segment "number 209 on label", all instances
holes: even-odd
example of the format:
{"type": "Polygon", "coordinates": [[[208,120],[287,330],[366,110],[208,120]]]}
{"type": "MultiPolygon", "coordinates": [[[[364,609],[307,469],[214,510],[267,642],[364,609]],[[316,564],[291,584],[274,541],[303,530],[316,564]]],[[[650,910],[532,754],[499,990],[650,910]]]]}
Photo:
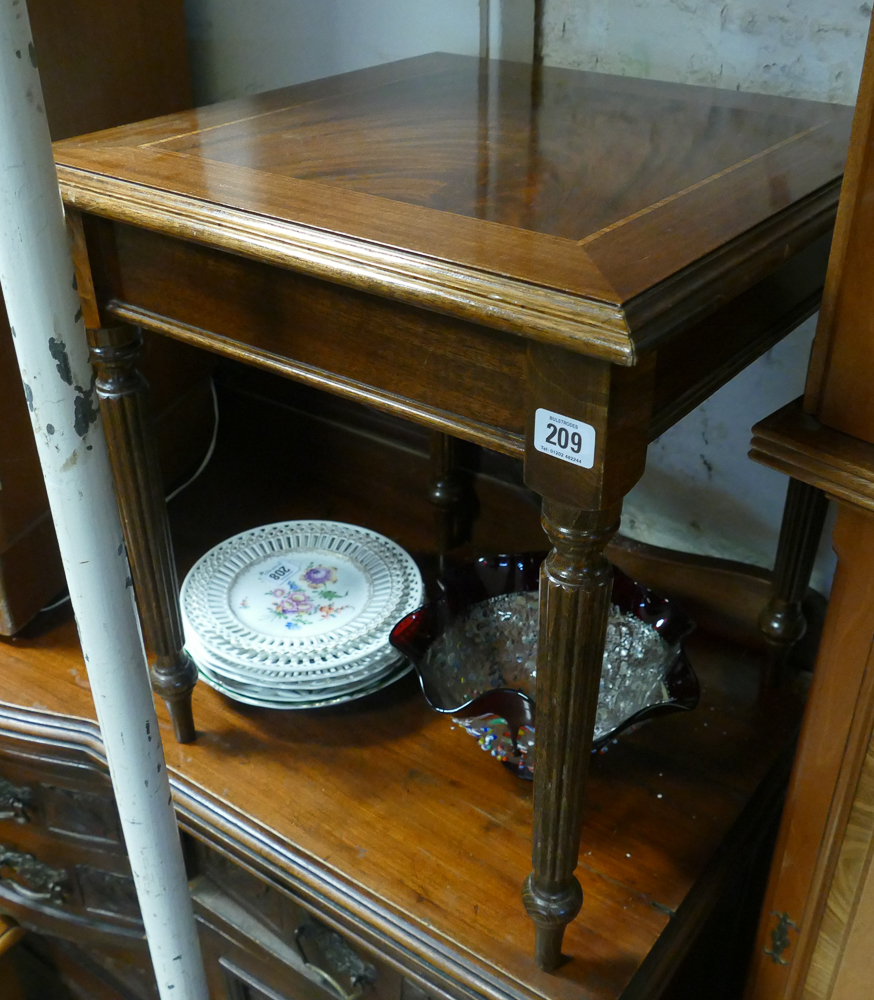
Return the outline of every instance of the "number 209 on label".
{"type": "Polygon", "coordinates": [[[540,407],[535,414],[534,443],[536,450],[568,462],[588,469],[593,467],[595,450],[595,428],[588,424],[540,407]]]}

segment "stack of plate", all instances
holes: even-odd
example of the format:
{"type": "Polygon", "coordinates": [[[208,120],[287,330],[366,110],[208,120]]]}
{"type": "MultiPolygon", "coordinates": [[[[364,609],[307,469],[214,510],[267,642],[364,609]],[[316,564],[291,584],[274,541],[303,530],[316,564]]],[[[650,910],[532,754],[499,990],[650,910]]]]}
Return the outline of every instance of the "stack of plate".
{"type": "Polygon", "coordinates": [[[412,558],[389,538],[357,526],[329,521],[291,521],[264,526],[236,535],[207,552],[190,571],[182,585],[181,602],[187,649],[198,665],[202,680],[232,699],[252,705],[277,708],[312,708],[343,703],[380,690],[411,669],[387,639],[394,624],[422,604],[423,580],[412,558]]]}

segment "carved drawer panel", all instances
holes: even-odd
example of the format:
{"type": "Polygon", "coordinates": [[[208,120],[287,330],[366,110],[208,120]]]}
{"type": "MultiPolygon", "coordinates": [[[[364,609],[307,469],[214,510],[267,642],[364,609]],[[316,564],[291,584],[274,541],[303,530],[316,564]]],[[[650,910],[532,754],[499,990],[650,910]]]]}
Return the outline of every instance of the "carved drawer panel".
{"type": "Polygon", "coordinates": [[[5,747],[0,750],[0,912],[9,912],[33,927],[73,940],[88,940],[88,931],[142,935],[139,910],[108,775],[89,763],[50,756],[35,747],[27,754],[5,747]]]}
{"type": "Polygon", "coordinates": [[[208,878],[200,876],[191,884],[196,916],[212,997],[225,1000],[363,1000],[374,995],[378,976],[376,968],[364,959],[338,934],[311,918],[299,926],[294,945],[290,944],[262,923],[208,878]]]}
{"type": "Polygon", "coordinates": [[[63,760],[39,754],[27,755],[6,750],[0,752],[0,839],[12,825],[48,832],[55,837],[96,849],[103,857],[108,853],[120,857],[124,856],[124,846],[117,810],[108,776],[94,765],[63,760]]]}
{"type": "MultiPolygon", "coordinates": [[[[273,955],[280,953],[288,966],[299,970],[324,1000],[326,996],[341,1000],[360,997],[364,1000],[401,1000],[402,977],[394,968],[325,924],[286,892],[267,883],[217,852],[197,841],[193,844],[194,861],[201,876],[196,882],[200,886],[212,886],[210,900],[222,900],[222,907],[235,909],[238,933],[255,932],[274,941],[273,955]]],[[[234,987],[237,993],[224,986],[228,1000],[260,998],[253,985],[234,987]]],[[[234,975],[226,968],[222,982],[231,981],[234,975]]],[[[301,990],[295,989],[294,996],[298,1000],[301,990]]]]}
{"type": "Polygon", "coordinates": [[[130,876],[105,871],[82,864],[59,865],[54,854],[40,855],[20,850],[13,846],[0,843],[0,911],[8,908],[8,902],[31,907],[43,912],[56,912],[77,920],[91,920],[104,924],[108,922],[136,928],[141,928],[140,914],[133,881],[130,876]]]}
{"type": "Polygon", "coordinates": [[[103,845],[113,844],[123,848],[123,841],[118,814],[110,788],[108,795],[42,784],[40,788],[47,828],[54,833],[103,845]]]}

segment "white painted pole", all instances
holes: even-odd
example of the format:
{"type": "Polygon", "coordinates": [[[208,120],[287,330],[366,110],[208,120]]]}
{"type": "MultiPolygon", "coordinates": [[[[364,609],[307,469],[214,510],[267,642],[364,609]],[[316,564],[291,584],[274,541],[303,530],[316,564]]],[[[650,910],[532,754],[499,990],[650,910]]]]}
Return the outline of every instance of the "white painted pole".
{"type": "Polygon", "coordinates": [[[134,602],[104,435],[98,413],[83,327],[25,0],[0,0],[0,276],[61,551],[161,1000],[207,1000],[208,995],[150,685],[144,648],[134,602]]]}

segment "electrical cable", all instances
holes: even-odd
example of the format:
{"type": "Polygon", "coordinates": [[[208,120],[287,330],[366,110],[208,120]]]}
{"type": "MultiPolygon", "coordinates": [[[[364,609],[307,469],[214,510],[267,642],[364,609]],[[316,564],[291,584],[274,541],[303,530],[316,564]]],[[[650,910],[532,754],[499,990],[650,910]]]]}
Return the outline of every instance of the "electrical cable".
{"type": "MultiPolygon", "coordinates": [[[[169,502],[187,488],[202,474],[214,455],[217,441],[219,422],[219,409],[216,389],[214,380],[210,377],[210,386],[213,405],[214,424],[210,443],[203,459],[196,470],[189,479],[165,496],[165,502],[169,502]]],[[[69,593],[54,602],[41,608],[38,613],[48,612],[64,604],[70,600],[69,593]]]]}

